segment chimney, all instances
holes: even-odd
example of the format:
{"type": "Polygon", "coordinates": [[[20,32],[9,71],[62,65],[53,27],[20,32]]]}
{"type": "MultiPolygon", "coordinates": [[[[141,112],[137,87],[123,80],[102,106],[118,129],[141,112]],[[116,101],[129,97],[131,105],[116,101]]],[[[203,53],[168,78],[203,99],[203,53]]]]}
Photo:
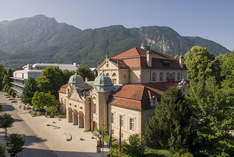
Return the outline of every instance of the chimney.
{"type": "Polygon", "coordinates": [[[146,58],[148,67],[152,67],[152,52],[150,48],[150,46],[148,46],[141,44],[141,49],[147,50],[146,51],[146,58]]]}
{"type": "Polygon", "coordinates": [[[179,64],[181,68],[183,68],[184,60],[183,56],[181,54],[179,57],[179,64]]]}

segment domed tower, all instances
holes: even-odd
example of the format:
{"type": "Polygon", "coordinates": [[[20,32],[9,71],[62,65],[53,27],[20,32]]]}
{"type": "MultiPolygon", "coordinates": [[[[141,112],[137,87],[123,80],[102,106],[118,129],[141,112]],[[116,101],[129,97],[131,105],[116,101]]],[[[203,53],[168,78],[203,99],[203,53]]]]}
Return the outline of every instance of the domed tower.
{"type": "Polygon", "coordinates": [[[97,98],[96,97],[96,102],[97,126],[98,128],[103,127],[107,128],[108,122],[108,100],[110,95],[111,95],[113,88],[112,79],[111,81],[110,77],[104,75],[104,72],[100,72],[102,73],[98,76],[97,77],[94,82],[94,88],[96,92],[97,98]]]}
{"type": "Polygon", "coordinates": [[[72,75],[69,79],[68,85],[69,84],[73,86],[76,87],[82,86],[84,83],[84,82],[83,78],[79,75],[75,74],[76,75],[72,75]]]}

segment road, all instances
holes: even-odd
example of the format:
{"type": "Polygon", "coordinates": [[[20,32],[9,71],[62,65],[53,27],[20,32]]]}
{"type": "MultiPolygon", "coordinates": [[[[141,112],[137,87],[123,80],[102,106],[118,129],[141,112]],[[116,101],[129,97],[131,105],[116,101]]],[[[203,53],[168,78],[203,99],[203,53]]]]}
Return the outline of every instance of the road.
{"type": "MultiPolygon", "coordinates": [[[[0,93],[0,103],[4,105],[3,106],[4,112],[0,112],[2,113],[0,114],[7,113],[11,114],[15,121],[12,127],[8,129],[8,133],[10,134],[15,133],[24,135],[25,143],[25,149],[17,156],[22,157],[57,157],[56,153],[52,151],[50,151],[48,147],[45,143],[45,141],[48,139],[43,139],[39,138],[33,130],[20,118],[20,114],[28,114],[26,113],[20,112],[15,109],[11,104],[10,101],[3,96],[3,93],[0,93]]],[[[1,130],[2,136],[4,130],[1,130]]]]}

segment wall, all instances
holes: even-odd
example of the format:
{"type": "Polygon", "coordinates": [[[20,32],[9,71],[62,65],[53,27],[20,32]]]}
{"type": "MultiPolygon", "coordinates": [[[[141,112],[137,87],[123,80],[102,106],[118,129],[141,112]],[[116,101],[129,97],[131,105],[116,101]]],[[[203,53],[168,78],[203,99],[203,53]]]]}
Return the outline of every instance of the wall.
{"type": "Polygon", "coordinates": [[[120,119],[120,115],[123,115],[123,127],[121,128],[122,132],[122,138],[123,140],[128,138],[130,135],[138,133],[140,134],[141,132],[141,112],[139,111],[123,108],[112,105],[110,107],[109,117],[111,117],[111,113],[115,114],[114,115],[114,119],[113,123],[111,123],[111,118],[109,118],[109,123],[112,124],[112,128],[113,137],[117,138],[119,137],[120,119]],[[134,120],[134,131],[130,130],[130,118],[133,118],[134,120]]]}

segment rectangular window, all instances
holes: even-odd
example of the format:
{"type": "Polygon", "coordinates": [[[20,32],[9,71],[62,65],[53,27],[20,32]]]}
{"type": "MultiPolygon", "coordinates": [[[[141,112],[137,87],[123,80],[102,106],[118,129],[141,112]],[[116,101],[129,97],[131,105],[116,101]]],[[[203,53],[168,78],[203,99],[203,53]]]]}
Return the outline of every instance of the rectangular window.
{"type": "Polygon", "coordinates": [[[93,106],[93,113],[96,113],[96,103],[94,103],[93,106]]]}
{"type": "Polygon", "coordinates": [[[123,128],[123,115],[120,115],[120,124],[123,128]]]}
{"type": "Polygon", "coordinates": [[[133,132],[134,128],[134,119],[132,118],[131,117],[129,122],[130,130],[132,130],[133,132]]]}
{"type": "Polygon", "coordinates": [[[181,79],[181,73],[179,71],[177,74],[177,80],[180,81],[181,79]]]}
{"type": "Polygon", "coordinates": [[[163,81],[163,72],[160,72],[160,81],[163,81]]]}
{"type": "Polygon", "coordinates": [[[114,113],[111,113],[111,123],[114,123],[114,113]]]}

